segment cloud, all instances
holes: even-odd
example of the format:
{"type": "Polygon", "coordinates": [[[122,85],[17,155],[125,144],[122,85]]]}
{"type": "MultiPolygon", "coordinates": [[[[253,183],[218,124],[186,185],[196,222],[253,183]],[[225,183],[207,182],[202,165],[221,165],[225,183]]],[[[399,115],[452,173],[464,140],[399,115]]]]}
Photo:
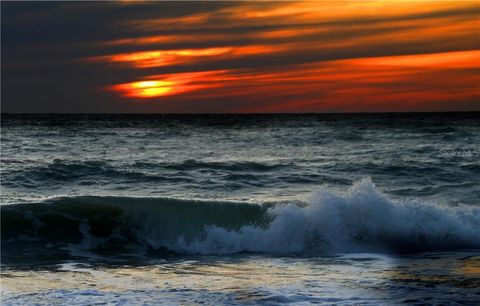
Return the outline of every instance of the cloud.
{"type": "Polygon", "coordinates": [[[478,52],[480,41],[478,24],[479,6],[471,1],[396,1],[265,2],[150,2],[2,3],[2,111],[89,112],[133,112],[138,111],[167,112],[227,112],[385,111],[478,109],[478,52]],[[25,83],[31,90],[25,92],[25,83]]]}

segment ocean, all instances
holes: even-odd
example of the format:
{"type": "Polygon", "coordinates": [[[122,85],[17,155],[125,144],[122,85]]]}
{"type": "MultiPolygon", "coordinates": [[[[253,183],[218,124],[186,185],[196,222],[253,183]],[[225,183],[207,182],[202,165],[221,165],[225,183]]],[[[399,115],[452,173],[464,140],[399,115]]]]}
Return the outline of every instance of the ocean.
{"type": "Polygon", "coordinates": [[[1,114],[1,291],[2,305],[89,305],[93,304],[240,305],[316,304],[331,305],[428,304],[479,305],[480,296],[480,113],[316,114],[163,114],[47,114],[25,115],[1,114]]]}

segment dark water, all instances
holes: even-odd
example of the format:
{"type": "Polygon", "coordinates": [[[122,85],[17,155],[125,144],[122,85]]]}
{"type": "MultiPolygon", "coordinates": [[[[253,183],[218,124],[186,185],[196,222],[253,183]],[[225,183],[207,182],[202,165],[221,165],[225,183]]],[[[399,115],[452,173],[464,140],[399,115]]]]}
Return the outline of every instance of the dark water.
{"type": "Polygon", "coordinates": [[[2,115],[1,218],[5,293],[7,304],[26,303],[39,299],[41,303],[89,303],[93,296],[104,302],[120,301],[111,292],[126,292],[124,304],[137,300],[149,304],[160,296],[174,304],[181,304],[184,298],[210,303],[317,303],[336,304],[421,303],[455,301],[469,304],[478,301],[478,252],[480,245],[480,113],[420,114],[283,115],[2,115]],[[153,284],[160,275],[174,285],[153,284]],[[29,286],[23,286],[15,281],[28,274],[29,286]],[[416,294],[410,301],[394,294],[410,294],[416,294]],[[136,276],[145,278],[145,283],[133,285],[136,276]],[[178,293],[185,281],[190,285],[184,293],[178,293]],[[83,274],[80,288],[71,285],[83,274]],[[117,277],[125,283],[112,285],[117,277]],[[244,275],[239,280],[228,273],[244,275]],[[441,293],[440,286],[453,294],[441,293]],[[201,284],[202,278],[212,285],[201,284]]]}

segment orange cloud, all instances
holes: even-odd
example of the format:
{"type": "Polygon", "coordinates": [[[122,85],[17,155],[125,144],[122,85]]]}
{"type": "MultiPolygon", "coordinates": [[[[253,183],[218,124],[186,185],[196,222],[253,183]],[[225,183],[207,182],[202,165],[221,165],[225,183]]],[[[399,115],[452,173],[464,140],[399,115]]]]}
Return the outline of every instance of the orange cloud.
{"type": "MultiPolygon", "coordinates": [[[[286,73],[268,77],[268,81],[276,93],[285,92],[290,94],[276,96],[280,103],[260,105],[240,110],[246,112],[289,112],[302,110],[307,111],[375,111],[448,110],[455,104],[464,105],[469,109],[476,103],[478,111],[480,104],[476,101],[480,101],[480,50],[473,51],[465,51],[403,56],[378,57],[326,62],[320,64],[316,67],[297,69],[292,73],[286,73]]],[[[262,94],[257,90],[257,94],[271,97],[264,89],[262,94]]]]}
{"type": "Polygon", "coordinates": [[[447,69],[450,68],[480,68],[480,50],[470,50],[468,51],[447,52],[431,54],[409,55],[384,57],[356,60],[352,60],[349,62],[353,63],[357,62],[358,64],[382,66],[418,67],[447,69]]]}
{"type": "Polygon", "coordinates": [[[92,60],[103,60],[115,63],[127,63],[137,68],[145,68],[172,65],[184,62],[191,62],[198,58],[202,58],[221,55],[230,52],[232,48],[225,47],[221,48],[194,49],[174,50],[163,50],[147,51],[128,53],[96,58],[92,60]]]}
{"type": "Polygon", "coordinates": [[[226,57],[238,57],[259,54],[276,52],[282,49],[280,46],[263,46],[249,45],[251,46],[231,47],[222,47],[199,49],[165,50],[144,51],[91,58],[92,61],[105,61],[115,63],[126,63],[136,68],[147,68],[165,66],[179,64],[184,64],[197,62],[203,60],[215,58],[219,56],[226,57]]]}
{"type": "Polygon", "coordinates": [[[182,71],[178,73],[146,75],[130,82],[114,85],[109,88],[124,97],[149,100],[172,101],[223,99],[224,103],[244,100],[245,104],[231,102],[231,110],[243,112],[310,111],[371,111],[443,110],[449,101],[472,106],[480,96],[479,84],[480,48],[478,21],[478,9],[469,1],[400,1],[347,1],[320,2],[244,2],[218,8],[209,12],[202,12],[176,18],[159,18],[131,21],[124,25],[141,32],[142,36],[114,40],[104,43],[109,46],[126,46],[131,50],[137,47],[141,50],[93,57],[89,60],[105,62],[131,69],[167,70],[182,71]]]}
{"type": "Polygon", "coordinates": [[[448,101],[473,101],[480,98],[480,76],[478,72],[480,51],[460,51],[456,52],[401,56],[378,57],[331,61],[312,64],[287,67],[273,71],[260,71],[253,69],[236,69],[201,72],[155,75],[135,82],[116,85],[110,88],[125,97],[140,99],[170,97],[180,102],[184,99],[210,99],[221,98],[227,102],[233,98],[249,101],[256,101],[255,106],[233,105],[231,110],[241,112],[343,111],[404,111],[413,109],[422,110],[424,106],[431,110],[444,110],[448,101]]]}

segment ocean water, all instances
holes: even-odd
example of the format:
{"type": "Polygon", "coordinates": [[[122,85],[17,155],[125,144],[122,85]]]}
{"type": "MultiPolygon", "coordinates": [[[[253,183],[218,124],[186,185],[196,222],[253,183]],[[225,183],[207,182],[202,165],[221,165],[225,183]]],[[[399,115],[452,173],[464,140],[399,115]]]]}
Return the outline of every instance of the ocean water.
{"type": "Polygon", "coordinates": [[[1,144],[2,305],[56,304],[209,304],[213,305],[350,304],[480,304],[480,113],[419,113],[414,114],[168,115],[2,115],[1,144]]]}

